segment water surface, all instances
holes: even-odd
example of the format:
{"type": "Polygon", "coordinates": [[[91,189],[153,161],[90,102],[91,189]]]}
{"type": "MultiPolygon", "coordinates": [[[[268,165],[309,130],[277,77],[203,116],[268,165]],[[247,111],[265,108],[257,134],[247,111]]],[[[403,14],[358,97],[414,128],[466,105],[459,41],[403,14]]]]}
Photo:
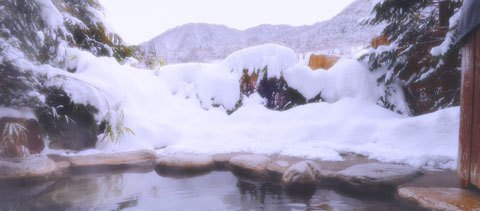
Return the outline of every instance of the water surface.
{"type": "Polygon", "coordinates": [[[27,197],[23,196],[7,200],[0,200],[0,210],[332,210],[410,210],[392,198],[364,197],[360,198],[343,194],[330,189],[318,189],[313,195],[305,196],[288,194],[278,185],[266,182],[251,181],[237,178],[229,172],[214,172],[204,175],[187,178],[172,178],[160,176],[154,171],[147,173],[123,173],[106,176],[92,175],[79,176],[61,180],[43,192],[27,197]]]}

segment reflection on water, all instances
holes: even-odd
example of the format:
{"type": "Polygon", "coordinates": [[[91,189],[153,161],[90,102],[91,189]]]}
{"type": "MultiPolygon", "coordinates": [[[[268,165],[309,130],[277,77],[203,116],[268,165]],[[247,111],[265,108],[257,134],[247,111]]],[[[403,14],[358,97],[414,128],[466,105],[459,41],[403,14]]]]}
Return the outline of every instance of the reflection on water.
{"type": "Polygon", "coordinates": [[[402,210],[403,207],[392,199],[359,199],[340,194],[332,190],[324,189],[317,190],[314,195],[306,196],[290,195],[284,192],[280,185],[271,183],[251,181],[237,178],[229,172],[217,172],[195,177],[178,179],[158,176],[155,171],[148,173],[129,173],[106,176],[91,175],[71,178],[60,181],[44,192],[33,196],[15,198],[7,200],[0,198],[0,210],[353,210],[402,210]]]}

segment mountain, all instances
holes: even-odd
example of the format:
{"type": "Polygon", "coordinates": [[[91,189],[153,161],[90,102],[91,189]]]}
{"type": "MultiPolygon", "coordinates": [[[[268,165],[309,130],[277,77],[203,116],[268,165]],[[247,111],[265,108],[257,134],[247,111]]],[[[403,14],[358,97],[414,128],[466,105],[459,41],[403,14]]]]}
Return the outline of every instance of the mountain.
{"type": "Polygon", "coordinates": [[[383,28],[382,26],[364,26],[360,25],[361,20],[371,14],[371,10],[373,6],[373,0],[356,0],[348,6],[336,16],[329,20],[321,22],[311,25],[295,27],[287,25],[262,25],[244,30],[233,29],[223,25],[208,24],[200,23],[192,23],[180,26],[169,30],[147,42],[140,45],[147,52],[161,58],[165,63],[207,62],[222,59],[231,53],[247,47],[270,43],[280,44],[291,48],[298,53],[304,55],[310,52],[321,52],[330,54],[351,56],[354,52],[354,50],[369,44],[371,39],[380,34],[383,28]]]}

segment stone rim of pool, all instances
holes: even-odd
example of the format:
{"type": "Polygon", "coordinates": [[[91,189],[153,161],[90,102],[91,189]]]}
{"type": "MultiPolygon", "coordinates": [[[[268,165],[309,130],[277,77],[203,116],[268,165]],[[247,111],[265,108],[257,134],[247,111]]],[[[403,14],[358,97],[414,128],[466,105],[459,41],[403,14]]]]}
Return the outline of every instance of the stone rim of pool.
{"type": "MultiPolygon", "coordinates": [[[[50,183],[74,176],[95,174],[100,175],[108,175],[131,172],[146,173],[153,171],[163,177],[181,179],[210,174],[213,171],[230,171],[239,178],[251,181],[269,182],[278,185],[288,194],[301,196],[312,195],[319,189],[330,189],[355,196],[398,198],[396,194],[397,188],[405,184],[416,187],[420,186],[433,185],[426,182],[415,182],[430,177],[441,175],[434,171],[419,170],[405,165],[382,163],[362,156],[351,154],[344,155],[344,161],[336,162],[309,160],[300,158],[275,155],[270,156],[238,153],[234,154],[204,155],[183,153],[171,154],[161,154],[148,150],[139,150],[137,151],[68,156],[55,155],[30,157],[28,160],[18,159],[0,161],[0,187],[4,190],[16,191],[19,193],[11,194],[0,193],[0,200],[20,194],[40,192],[42,188],[49,187],[46,183],[50,183]],[[39,166],[37,160],[41,160],[47,164],[39,166]],[[34,169],[31,165],[37,165],[34,169]],[[56,164],[53,168],[52,163],[56,164]]],[[[452,171],[445,171],[444,178],[451,178],[452,171]]],[[[409,201],[397,200],[405,204],[415,205],[409,201]]],[[[442,186],[455,187],[452,182],[442,186]]]]}

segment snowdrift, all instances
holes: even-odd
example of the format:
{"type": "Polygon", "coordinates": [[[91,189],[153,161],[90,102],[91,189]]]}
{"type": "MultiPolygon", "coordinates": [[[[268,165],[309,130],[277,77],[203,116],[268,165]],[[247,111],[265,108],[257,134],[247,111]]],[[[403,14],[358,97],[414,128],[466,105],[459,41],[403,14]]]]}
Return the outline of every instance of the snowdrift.
{"type": "Polygon", "coordinates": [[[67,49],[67,56],[79,58],[74,61],[77,70],[75,74],[63,73],[73,80],[81,81],[93,88],[88,91],[64,84],[72,98],[95,106],[105,115],[113,105],[118,105],[123,111],[126,125],[134,131],[135,135],[127,135],[117,145],[107,141],[97,143],[97,150],[115,151],[142,148],[154,149],[165,146],[164,153],[186,152],[214,153],[246,152],[268,154],[278,154],[330,160],[342,160],[341,153],[358,153],[383,161],[405,163],[418,167],[455,169],[456,165],[459,119],[459,107],[449,108],[425,116],[410,117],[396,113],[376,104],[383,87],[376,85],[376,75],[354,60],[344,60],[339,62],[328,71],[313,71],[302,61],[298,61],[295,53],[286,47],[275,45],[265,45],[240,51],[215,64],[201,64],[195,63],[166,66],[157,71],[137,69],[127,65],[119,65],[114,59],[105,57],[99,58],[78,49],[67,49]],[[239,83],[243,70],[258,71],[268,67],[267,77],[284,77],[288,84],[307,98],[321,94],[325,101],[296,107],[286,111],[276,111],[265,108],[263,99],[257,94],[241,97],[239,83]],[[241,98],[243,105],[229,116],[226,111],[235,107],[241,98]]]}

